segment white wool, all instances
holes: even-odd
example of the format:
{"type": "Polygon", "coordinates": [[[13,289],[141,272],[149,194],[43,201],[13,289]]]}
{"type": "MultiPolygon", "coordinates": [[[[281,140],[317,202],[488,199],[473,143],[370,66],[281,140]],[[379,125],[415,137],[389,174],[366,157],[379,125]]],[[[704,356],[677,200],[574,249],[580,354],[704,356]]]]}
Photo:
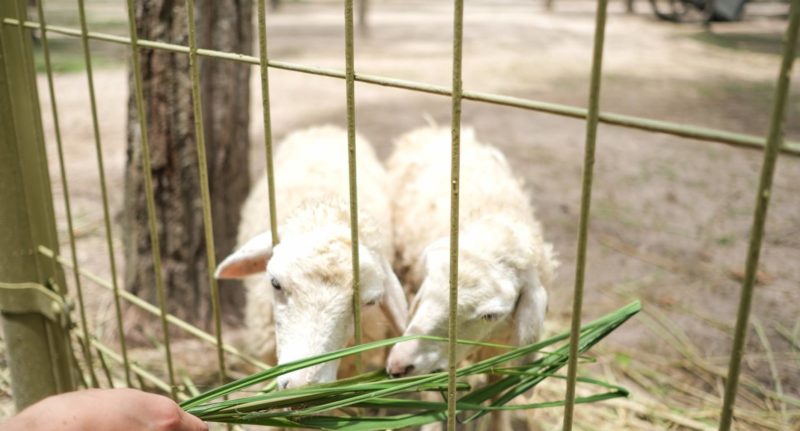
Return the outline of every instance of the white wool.
{"type": "MultiPolygon", "coordinates": [[[[269,265],[277,271],[284,271],[280,265],[294,265],[289,257],[279,262],[277,256],[282,253],[284,258],[298,249],[316,247],[312,254],[318,261],[307,264],[316,267],[316,276],[325,283],[350,286],[352,274],[349,270],[351,263],[347,135],[345,131],[337,127],[323,126],[292,133],[277,148],[274,158],[275,197],[278,229],[281,242],[275,249],[275,255],[269,265]]],[[[362,137],[357,136],[359,224],[360,247],[371,250],[389,263],[393,257],[390,204],[388,193],[388,179],[372,148],[362,137]]],[[[257,355],[269,363],[276,363],[276,347],[275,318],[273,310],[274,290],[263,273],[259,276],[246,279],[247,298],[246,317],[249,344],[257,355]]],[[[243,207],[239,235],[240,247],[259,234],[270,230],[267,180],[265,175],[256,183],[243,207]]],[[[364,307],[362,317],[365,341],[386,338],[391,331],[383,314],[375,307],[364,307]]],[[[307,327],[323,326],[330,313],[342,313],[338,310],[316,310],[307,327]]],[[[299,283],[292,295],[299,302],[303,296],[317,294],[308,286],[314,283],[299,283]]],[[[290,356],[291,342],[284,343],[284,356],[290,356]]],[[[368,275],[362,270],[362,298],[368,275]]],[[[372,359],[377,364],[382,364],[382,356],[372,359]]],[[[352,296],[352,287],[341,293],[352,296]]],[[[362,267],[369,256],[361,256],[362,267]]]]}
{"type": "MultiPolygon", "coordinates": [[[[478,142],[472,129],[464,129],[461,136],[459,238],[459,338],[509,340],[508,334],[515,334],[515,341],[529,342],[539,336],[547,301],[546,287],[550,285],[557,264],[551,246],[543,240],[541,228],[522,182],[514,176],[506,159],[498,149],[478,142]]],[[[448,304],[449,246],[451,194],[451,137],[449,128],[424,127],[405,134],[397,140],[388,167],[394,193],[393,208],[398,273],[403,274],[407,289],[418,293],[411,306],[407,334],[445,335],[448,304]]],[[[401,371],[400,365],[412,364],[420,374],[446,365],[445,347],[438,343],[412,342],[398,344],[390,356],[388,366],[401,371]]],[[[461,345],[458,356],[464,358],[471,350],[461,345]]]]}

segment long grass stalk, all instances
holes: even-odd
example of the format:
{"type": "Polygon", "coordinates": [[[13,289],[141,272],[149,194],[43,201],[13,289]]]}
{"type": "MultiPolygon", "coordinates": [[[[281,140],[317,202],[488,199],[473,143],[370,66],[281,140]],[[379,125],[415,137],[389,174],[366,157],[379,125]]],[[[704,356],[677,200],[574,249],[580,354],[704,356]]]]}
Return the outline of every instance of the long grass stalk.
{"type": "MultiPolygon", "coordinates": [[[[413,339],[425,339],[447,343],[447,338],[426,336],[408,336],[372,342],[309,358],[280,365],[219,387],[185,401],[181,405],[184,409],[206,421],[236,424],[266,425],[280,427],[366,431],[418,426],[447,419],[447,400],[436,402],[407,399],[408,395],[425,391],[447,392],[448,376],[445,372],[391,379],[381,370],[330,383],[279,391],[270,389],[253,394],[244,390],[256,385],[268,385],[278,376],[306,367],[413,339]],[[340,410],[354,407],[390,411],[388,416],[336,415],[340,410]],[[219,401],[229,395],[231,399],[219,401]]],[[[566,378],[557,372],[569,361],[568,331],[533,344],[514,348],[506,345],[508,351],[457,370],[457,391],[463,394],[455,404],[461,422],[472,421],[491,411],[531,409],[564,406],[565,400],[561,399],[514,405],[506,404],[548,378],[566,378]],[[464,378],[485,374],[498,376],[497,382],[473,389],[464,378]],[[516,362],[537,352],[537,359],[521,364],[516,362]]],[[[642,305],[636,301],[582,327],[578,355],[583,354],[639,311],[642,305]]],[[[580,377],[577,382],[596,388],[596,393],[576,398],[576,403],[589,403],[628,396],[626,388],[595,379],[580,377]]],[[[466,340],[456,340],[463,344],[487,344],[466,340]]]]}

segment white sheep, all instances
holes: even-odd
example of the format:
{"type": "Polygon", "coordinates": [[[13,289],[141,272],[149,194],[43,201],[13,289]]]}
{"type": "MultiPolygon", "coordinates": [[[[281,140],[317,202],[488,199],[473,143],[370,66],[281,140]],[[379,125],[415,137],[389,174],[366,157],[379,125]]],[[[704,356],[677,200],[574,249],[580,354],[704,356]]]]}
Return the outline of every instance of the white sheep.
{"type": "MultiPolygon", "coordinates": [[[[551,282],[556,264],[551,245],[545,242],[528,197],[520,181],[515,178],[503,154],[495,148],[476,141],[473,131],[465,128],[461,137],[460,219],[458,275],[458,306],[457,335],[461,339],[485,340],[522,345],[535,341],[540,335],[547,306],[546,286],[551,282]]],[[[406,288],[417,291],[410,308],[409,322],[404,335],[424,334],[447,337],[448,328],[449,278],[450,180],[451,137],[449,129],[427,127],[410,132],[398,139],[388,165],[394,192],[393,208],[399,272],[405,274],[406,288]]],[[[396,344],[390,352],[386,371],[394,376],[422,374],[447,368],[447,343],[422,340],[414,340],[396,344]]],[[[472,354],[476,347],[459,345],[456,352],[459,361],[472,354]]]]}
{"type": "MultiPolygon", "coordinates": [[[[284,140],[275,153],[275,190],[278,228],[280,243],[273,248],[269,224],[269,211],[266,176],[254,187],[243,208],[239,234],[240,248],[219,264],[216,277],[226,279],[238,279],[266,272],[266,276],[246,279],[247,295],[246,318],[250,343],[256,347],[256,353],[266,360],[283,363],[344,348],[353,333],[351,234],[350,228],[347,135],[340,127],[324,126],[293,133],[284,140]]],[[[392,330],[401,331],[406,325],[407,305],[403,290],[389,263],[393,255],[390,207],[386,174],[369,144],[362,137],[357,137],[360,280],[364,341],[386,338],[392,330]]],[[[281,376],[278,381],[280,388],[298,387],[306,384],[333,381],[337,376],[338,360],[281,376]]]]}

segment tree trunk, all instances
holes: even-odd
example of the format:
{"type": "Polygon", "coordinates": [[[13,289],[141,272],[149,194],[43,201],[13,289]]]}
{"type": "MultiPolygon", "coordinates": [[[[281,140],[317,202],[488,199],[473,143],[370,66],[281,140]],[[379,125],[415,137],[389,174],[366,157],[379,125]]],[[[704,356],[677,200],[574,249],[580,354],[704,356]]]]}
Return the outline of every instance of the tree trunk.
{"type": "MultiPolygon", "coordinates": [[[[147,118],[153,182],[164,281],[169,311],[201,327],[209,328],[212,318],[194,124],[188,54],[140,48],[145,110],[147,118]]],[[[249,66],[229,61],[201,57],[200,66],[201,93],[215,244],[217,259],[226,256],[235,245],[241,206],[249,191],[249,66]]],[[[129,73],[129,105],[124,219],[125,269],[125,287],[132,292],[156,304],[155,279],[143,181],[140,132],[135,105],[134,83],[129,73]]],[[[250,53],[252,47],[251,0],[197,0],[196,21],[199,47],[231,52],[250,53]]],[[[185,2],[181,0],[138,0],[136,7],[138,36],[143,39],[188,45],[185,2]]],[[[242,289],[219,283],[223,315],[228,323],[236,323],[241,319],[244,297],[242,289]]]]}
{"type": "Polygon", "coordinates": [[[368,14],[369,6],[368,0],[358,0],[357,5],[357,24],[358,28],[362,35],[368,35],[368,31],[369,29],[367,19],[368,14]]]}

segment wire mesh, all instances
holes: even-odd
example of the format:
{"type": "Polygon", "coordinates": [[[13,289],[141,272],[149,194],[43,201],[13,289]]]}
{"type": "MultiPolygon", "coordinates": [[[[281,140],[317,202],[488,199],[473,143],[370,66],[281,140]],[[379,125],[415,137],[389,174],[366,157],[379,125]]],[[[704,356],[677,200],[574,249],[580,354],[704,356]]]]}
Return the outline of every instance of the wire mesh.
{"type": "Polygon", "coordinates": [[[223,343],[217,282],[214,277],[215,257],[199,81],[198,57],[236,61],[260,66],[271,228],[273,245],[279,241],[275,206],[269,90],[269,68],[344,79],[346,84],[348,152],[354,297],[353,301],[356,343],[361,343],[358,256],[358,213],[355,132],[355,82],[384,86],[451,97],[452,104],[450,275],[450,299],[448,385],[448,430],[455,430],[455,349],[457,308],[459,175],[461,106],[464,99],[586,120],[586,141],[579,227],[569,366],[563,429],[571,430],[577,374],[577,349],[585,270],[594,158],[598,124],[607,124],[742,147],[763,149],[764,155],[749,246],[719,430],[730,430],[743,349],[774,171],[779,153],[800,156],[800,143],[783,141],[783,127],[792,68],[800,25],[800,0],[793,0],[773,109],[767,138],[632,116],[600,112],[599,103],[607,0],[598,0],[589,102],[587,109],[495,94],[463,90],[461,71],[463,34],[463,0],[454,0],[453,35],[453,79],[450,87],[357,73],[354,66],[353,0],[345,0],[345,71],[268,60],[264,0],[258,0],[259,57],[197,48],[193,0],[186,0],[189,46],[137,39],[133,0],[127,0],[130,37],[88,31],[83,0],[78,0],[80,29],[47,25],[41,1],[37,3],[38,23],[3,17],[2,25],[15,25],[21,31],[40,28],[53,117],[72,256],[70,261],[40,245],[39,252],[62,266],[73,269],[83,330],[75,334],[83,341],[85,359],[89,368],[93,387],[98,385],[90,347],[97,349],[100,361],[106,371],[105,356],[123,365],[127,385],[132,386],[131,373],[178,398],[186,398],[176,385],[170,351],[168,323],[216,346],[221,383],[225,378],[225,351],[261,368],[268,368],[267,364],[223,343]],[[147,138],[147,125],[139,60],[139,49],[154,49],[189,54],[195,129],[203,208],[203,218],[215,335],[210,334],[168,313],[160,270],[160,260],[147,138]],[[89,44],[90,40],[130,45],[134,75],[136,107],[139,121],[151,240],[159,300],[159,308],[118,287],[102,149],[89,44]],[[107,281],[79,267],[76,249],[66,167],[64,159],[47,36],[48,32],[81,38],[85,62],[97,163],[99,171],[111,280],[107,281]],[[121,299],[161,318],[165,342],[169,383],[129,361],[122,328],[121,299]],[[120,354],[92,337],[84,309],[81,277],[85,277],[113,292],[120,343],[120,354]]]}
{"type": "MultiPolygon", "coordinates": [[[[96,285],[113,292],[113,287],[111,283],[98,275],[82,268],[76,269],[70,261],[60,256],[55,256],[53,251],[41,245],[38,250],[39,253],[56,261],[65,268],[72,270],[74,273],[91,281],[96,285]]],[[[175,327],[184,331],[216,347],[218,345],[216,337],[209,333],[172,314],[164,313],[167,322],[175,327]]],[[[154,306],[145,300],[123,289],[120,293],[120,297],[132,305],[157,317],[162,315],[162,308],[154,306]]],[[[223,349],[228,353],[236,357],[249,364],[261,369],[268,369],[270,366],[254,357],[226,343],[223,343],[223,349]]]]}
{"type": "MultiPolygon", "coordinates": [[[[116,265],[112,227],[108,199],[108,194],[104,160],[97,110],[97,105],[92,67],[91,53],[87,36],[87,27],[84,0],[78,0],[78,4],[81,32],[81,40],[84,57],[91,112],[96,157],[99,174],[106,243],[108,254],[111,280],[114,288],[114,303],[121,354],[125,364],[126,379],[130,382],[130,376],[126,343],[122,321],[116,265]]],[[[93,383],[97,383],[96,377],[92,376],[93,383]]]]}
{"type": "MultiPolygon", "coordinates": [[[[764,137],[647,118],[606,112],[599,112],[599,123],[640,130],[660,133],[702,141],[754,149],[763,149],[767,143],[764,137]]],[[[578,119],[587,119],[588,111],[584,108],[562,104],[552,103],[492,93],[464,90],[463,99],[563,116],[578,119]]],[[[452,97],[452,92],[450,87],[360,73],[355,73],[354,81],[359,82],[443,96],[452,97]]],[[[345,79],[345,73],[335,69],[303,65],[289,62],[270,60],[267,65],[272,68],[334,78],[345,79]]],[[[258,65],[261,61],[256,57],[242,54],[203,49],[197,49],[197,55],[207,57],[258,65]]],[[[180,45],[146,40],[139,40],[141,47],[181,53],[189,53],[188,47],[180,45]]],[[[130,45],[130,38],[98,32],[89,32],[87,38],[125,45],[130,45]]],[[[800,142],[792,141],[785,141],[779,150],[784,153],[800,157],[800,142]]],[[[47,31],[69,36],[80,36],[80,32],[61,26],[48,25],[47,31]]],[[[20,25],[33,29],[40,29],[40,23],[28,21],[21,23],[16,19],[3,17],[3,24],[20,25]]]]}

